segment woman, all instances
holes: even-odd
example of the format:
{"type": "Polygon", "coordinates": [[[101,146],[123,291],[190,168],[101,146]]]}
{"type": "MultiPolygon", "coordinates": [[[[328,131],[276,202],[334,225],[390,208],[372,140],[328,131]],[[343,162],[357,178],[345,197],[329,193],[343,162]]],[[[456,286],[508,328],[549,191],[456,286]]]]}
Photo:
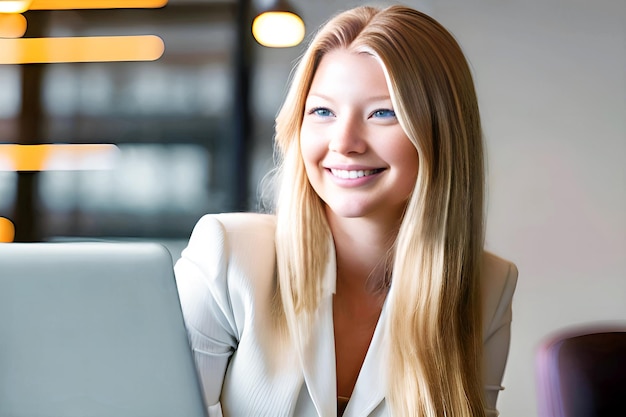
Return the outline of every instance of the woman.
{"type": "Polygon", "coordinates": [[[483,164],[481,129],[474,87],[464,55],[451,35],[433,19],[410,8],[394,6],[385,9],[359,7],[336,16],[318,32],[298,65],[287,98],[276,120],[276,146],[280,160],[280,183],[275,216],[246,213],[205,216],[195,228],[188,246],[176,266],[181,301],[210,413],[229,416],[497,416],[495,405],[508,352],[512,297],[518,275],[514,265],[483,251],[483,164]]]}

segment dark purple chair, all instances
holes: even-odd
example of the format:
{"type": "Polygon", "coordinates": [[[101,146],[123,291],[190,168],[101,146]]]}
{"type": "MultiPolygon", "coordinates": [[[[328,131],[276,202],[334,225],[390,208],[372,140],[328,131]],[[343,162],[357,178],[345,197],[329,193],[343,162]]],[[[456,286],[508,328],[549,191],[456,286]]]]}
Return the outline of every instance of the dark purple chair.
{"type": "Polygon", "coordinates": [[[537,356],[537,377],[539,417],[626,417],[626,325],[619,327],[588,328],[559,333],[548,338],[540,345],[537,356]]]}

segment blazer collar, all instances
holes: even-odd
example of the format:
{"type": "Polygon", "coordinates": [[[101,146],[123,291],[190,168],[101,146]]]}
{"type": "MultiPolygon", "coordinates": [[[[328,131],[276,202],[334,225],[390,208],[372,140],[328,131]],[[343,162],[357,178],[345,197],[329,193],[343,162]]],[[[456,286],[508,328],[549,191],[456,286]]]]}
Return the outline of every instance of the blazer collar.
{"type": "MultiPolygon", "coordinates": [[[[308,343],[304,346],[301,359],[305,384],[311,399],[319,416],[335,416],[337,399],[336,388],[336,369],[334,344],[333,311],[333,296],[336,286],[336,258],[334,246],[331,242],[329,256],[324,278],[323,291],[323,296],[315,318],[308,343]]],[[[385,302],[370,345],[360,372],[348,406],[344,414],[345,417],[366,416],[384,400],[386,372],[384,366],[384,345],[387,302],[385,302]]]]}

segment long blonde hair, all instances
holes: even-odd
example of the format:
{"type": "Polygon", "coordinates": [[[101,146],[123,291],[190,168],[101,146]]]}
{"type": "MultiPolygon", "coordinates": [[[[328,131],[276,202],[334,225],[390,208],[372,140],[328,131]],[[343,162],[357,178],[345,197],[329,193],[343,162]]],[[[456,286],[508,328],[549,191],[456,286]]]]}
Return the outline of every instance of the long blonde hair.
{"type": "Polygon", "coordinates": [[[320,29],[295,69],[290,89],[276,121],[276,148],[280,161],[279,169],[281,181],[276,207],[277,217],[278,313],[299,349],[309,332],[311,316],[317,308],[323,293],[322,278],[327,261],[331,237],[321,201],[307,179],[301,154],[299,138],[306,98],[315,72],[323,56],[334,49],[366,50],[379,59],[386,73],[395,111],[405,132],[418,151],[419,167],[415,188],[410,198],[396,239],[390,293],[387,392],[387,400],[394,416],[458,416],[472,417],[483,416],[481,304],[479,286],[483,236],[483,193],[484,183],[482,137],[478,107],[470,70],[461,49],[450,33],[432,18],[408,7],[394,6],[383,9],[363,6],[339,14],[320,29]]]}

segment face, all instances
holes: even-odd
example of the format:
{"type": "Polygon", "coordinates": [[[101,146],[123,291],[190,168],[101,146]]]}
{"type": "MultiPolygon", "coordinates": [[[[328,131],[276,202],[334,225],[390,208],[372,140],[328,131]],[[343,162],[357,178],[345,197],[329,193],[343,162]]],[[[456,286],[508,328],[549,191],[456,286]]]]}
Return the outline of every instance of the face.
{"type": "Polygon", "coordinates": [[[326,54],[322,59],[314,77],[306,102],[301,133],[301,150],[308,178],[314,189],[327,206],[327,214],[346,218],[367,217],[379,221],[397,222],[415,185],[418,168],[418,156],[415,148],[401,127],[394,112],[390,94],[382,67],[378,60],[369,54],[338,50],[326,54]]]}

